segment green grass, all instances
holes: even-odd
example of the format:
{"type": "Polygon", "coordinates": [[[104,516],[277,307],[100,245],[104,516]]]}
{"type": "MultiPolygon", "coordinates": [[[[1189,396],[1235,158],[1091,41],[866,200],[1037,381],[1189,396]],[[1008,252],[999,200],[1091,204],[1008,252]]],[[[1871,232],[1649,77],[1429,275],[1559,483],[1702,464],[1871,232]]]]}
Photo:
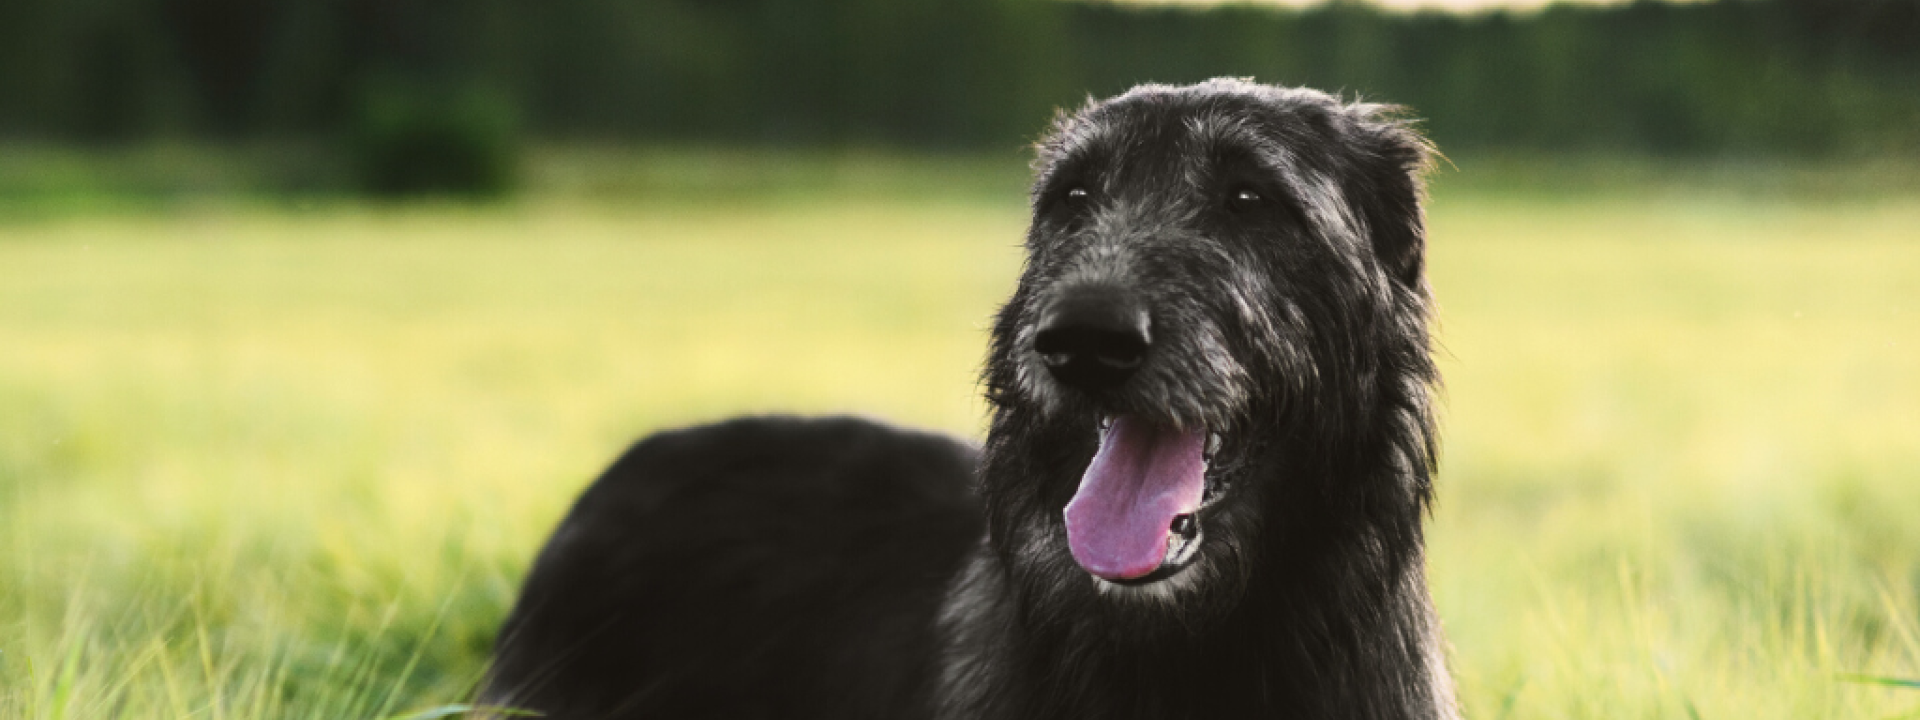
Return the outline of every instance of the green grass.
{"type": "MultiPolygon", "coordinates": [[[[1011,286],[1022,219],[1017,183],[1002,196],[997,171],[960,170],[964,188],[948,193],[879,162],[828,192],[659,193],[633,204],[542,195],[502,208],[222,207],[102,215],[60,214],[0,223],[0,717],[380,718],[464,702],[529,557],[576,491],[630,439],[651,429],[750,411],[855,412],[974,435],[982,423],[974,378],[989,314],[1011,286]]],[[[1444,179],[1434,204],[1432,274],[1440,299],[1447,403],[1441,499],[1430,535],[1433,587],[1450,635],[1464,702],[1474,718],[1920,718],[1920,689],[1852,677],[1920,680],[1920,192],[1853,199],[1672,184],[1602,193],[1473,184],[1444,179]]],[[[607,193],[674,181],[639,177],[607,193]]]]}

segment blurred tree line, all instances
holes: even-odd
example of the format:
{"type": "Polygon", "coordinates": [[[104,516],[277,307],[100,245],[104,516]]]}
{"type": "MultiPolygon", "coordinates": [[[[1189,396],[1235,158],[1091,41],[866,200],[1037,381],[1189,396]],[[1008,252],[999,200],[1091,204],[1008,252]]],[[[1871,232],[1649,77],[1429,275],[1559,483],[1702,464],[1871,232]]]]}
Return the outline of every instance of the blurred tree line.
{"type": "Polygon", "coordinates": [[[5,0],[0,3],[0,137],[102,143],[178,138],[226,140],[323,139],[351,149],[365,169],[400,187],[438,182],[431,172],[494,173],[482,149],[519,137],[656,142],[1007,148],[1032,138],[1054,109],[1146,81],[1185,82],[1225,74],[1320,87],[1410,105],[1443,147],[1823,154],[1920,153],[1920,0],[1723,0],[1675,5],[1645,0],[1612,7],[1555,6],[1535,13],[1394,14],[1349,1],[1299,11],[1242,5],[1195,9],[1048,0],[5,0]]]}

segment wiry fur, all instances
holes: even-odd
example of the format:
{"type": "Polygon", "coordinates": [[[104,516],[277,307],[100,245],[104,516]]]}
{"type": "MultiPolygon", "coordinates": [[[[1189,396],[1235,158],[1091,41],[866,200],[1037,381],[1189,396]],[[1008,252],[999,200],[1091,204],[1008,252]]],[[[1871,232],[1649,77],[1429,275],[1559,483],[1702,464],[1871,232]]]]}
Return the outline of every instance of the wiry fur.
{"type": "MultiPolygon", "coordinates": [[[[1458,716],[1424,577],[1421,522],[1430,496],[1435,450],[1421,180],[1431,149],[1386,107],[1348,103],[1319,92],[1219,80],[1188,87],[1144,86],[1061,117],[1038,149],[1029,254],[1018,288],[998,316],[984,378],[994,418],[977,466],[979,509],[928,480],[973,472],[974,459],[937,442],[865,425],[856,444],[799,421],[764,421],[752,448],[715,446],[668,463],[624,459],[586,495],[543,554],[503,636],[487,698],[530,705],[555,717],[1218,718],[1449,718],[1458,716]],[[1204,537],[1194,564],[1159,582],[1126,586],[1092,578],[1069,554],[1061,513],[1095,450],[1100,419],[1118,413],[1223,437],[1207,473],[1223,493],[1198,513],[1204,537]],[[1081,391],[1056,382],[1032,347],[1039,316],[1060,295],[1093,285],[1126,293],[1147,308],[1151,349],[1137,373],[1112,392],[1081,391]],[[842,499],[773,513],[757,485],[797,476],[842,499]],[[893,481],[917,490],[883,503],[860,497],[893,481]],[[858,512],[917,513],[920,531],[858,512]],[[837,602],[865,603],[871,622],[824,610],[837,602]],[[782,551],[767,551],[758,522],[780,527],[782,551]],[[816,611],[832,630],[789,638],[816,611]],[[687,623],[725,623],[722,636],[688,635],[687,623]],[[624,514],[601,511],[616,498],[645,496],[624,514]],[[701,613],[698,619],[656,617],[663,608],[701,613]],[[881,585],[895,594],[879,602],[859,599],[881,585]],[[777,699],[749,701],[758,688],[774,688],[777,699]],[[815,570],[798,578],[775,560],[815,570]],[[878,478],[877,464],[912,477],[878,478]]],[[[682,433],[682,442],[742,432],[738,423],[682,433]]]]}

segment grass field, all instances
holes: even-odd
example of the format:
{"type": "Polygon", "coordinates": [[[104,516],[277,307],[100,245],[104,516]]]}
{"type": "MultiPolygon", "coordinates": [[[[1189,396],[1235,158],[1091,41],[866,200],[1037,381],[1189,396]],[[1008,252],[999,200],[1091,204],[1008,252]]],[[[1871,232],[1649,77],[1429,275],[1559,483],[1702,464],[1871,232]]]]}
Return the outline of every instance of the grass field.
{"type": "MultiPolygon", "coordinates": [[[[1016,180],[891,193],[885,174],[844,191],[668,196],[628,203],[540,196],[505,207],[196,207],[0,220],[0,718],[383,718],[464,700],[529,558],[573,494],[629,440],[652,429],[750,411],[854,412],[976,435],[983,419],[974,381],[988,315],[1011,286],[1023,213],[1016,180]]],[[[1432,576],[1467,709],[1473,718],[1920,718],[1920,689],[1846,679],[1853,674],[1920,680],[1920,191],[1865,196],[1652,183],[1607,190],[1446,184],[1434,200],[1432,274],[1440,299],[1447,402],[1441,499],[1430,536],[1432,576]]]]}

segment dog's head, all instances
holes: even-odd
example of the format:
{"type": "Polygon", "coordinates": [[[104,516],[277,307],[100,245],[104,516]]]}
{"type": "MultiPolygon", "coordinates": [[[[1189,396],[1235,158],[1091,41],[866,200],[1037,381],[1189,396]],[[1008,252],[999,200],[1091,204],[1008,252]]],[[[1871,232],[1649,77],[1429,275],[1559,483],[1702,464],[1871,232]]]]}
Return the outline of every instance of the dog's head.
{"type": "Polygon", "coordinates": [[[1346,103],[1320,92],[1219,79],[1188,87],[1144,86],[1061,117],[1038,149],[1027,260],[1018,289],[998,317],[985,380],[996,411],[987,486],[996,543],[1017,567],[1033,572],[1084,571],[1101,602],[1153,599],[1144,605],[1191,604],[1194,597],[1235,598],[1289,516],[1341,504],[1341,453],[1382,451],[1421,500],[1431,453],[1425,391],[1432,378],[1427,346],[1421,175],[1431,154],[1425,141],[1379,106],[1346,103]]]}

